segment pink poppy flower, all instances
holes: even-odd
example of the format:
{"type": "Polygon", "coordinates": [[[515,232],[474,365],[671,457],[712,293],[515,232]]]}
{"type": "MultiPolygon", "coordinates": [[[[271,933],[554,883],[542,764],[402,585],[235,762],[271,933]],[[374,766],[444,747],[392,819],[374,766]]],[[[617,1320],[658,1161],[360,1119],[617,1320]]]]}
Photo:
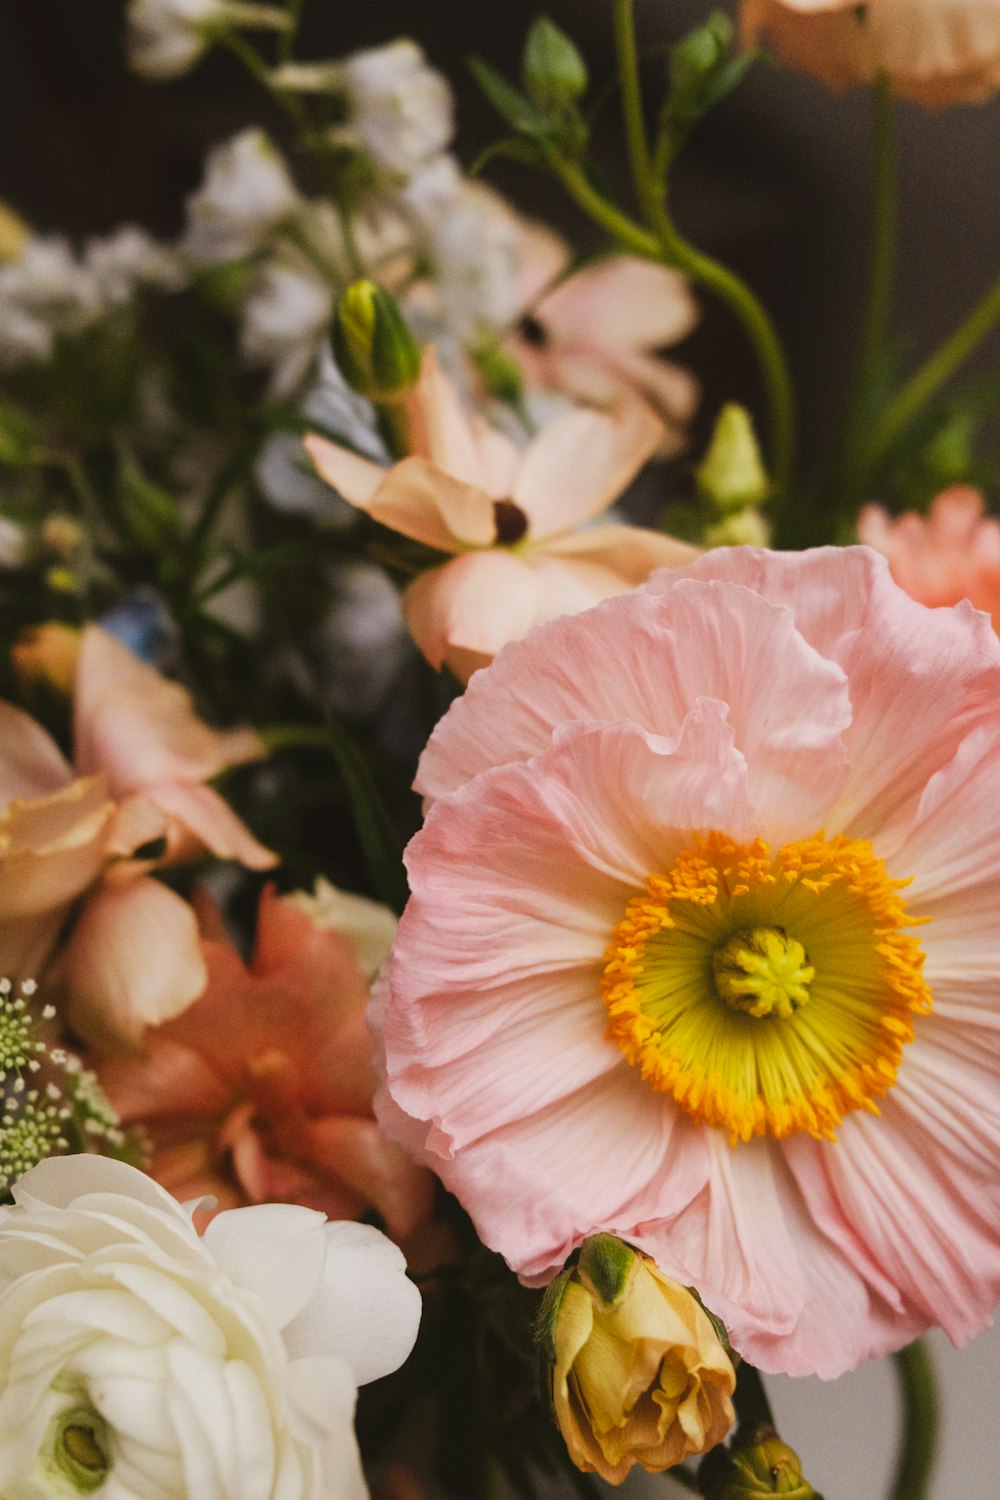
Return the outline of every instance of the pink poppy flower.
{"type": "Polygon", "coordinates": [[[869,505],[860,512],[857,529],[860,540],[887,556],[894,579],[912,597],[929,606],[953,605],[964,598],[992,615],[995,629],[1000,627],[1000,521],[985,518],[982,494],[969,486],[955,486],[936,497],[926,518],[910,511],[895,520],[879,506],[869,505]]]}
{"type": "Polygon", "coordinates": [[[743,0],[741,19],[744,38],[749,45],[764,40],[790,65],[814,75],[834,89],[872,82],[882,73],[888,76],[896,93],[928,106],[978,102],[992,95],[1000,85],[1000,0],[871,0],[863,6],[852,0],[743,0]]]}
{"type": "Polygon", "coordinates": [[[319,929],[307,914],[267,888],[262,895],[254,956],[247,966],[217,929],[201,946],[209,978],[204,992],[184,1013],[146,1034],[144,1054],[110,1054],[96,1064],[101,1083],[123,1122],[142,1125],[153,1144],[150,1173],[181,1201],[212,1194],[221,1209],[253,1203],[292,1202],[349,1220],[376,1209],[396,1238],[408,1236],[429,1215],[434,1179],[382,1136],[370,1109],[375,1085],[365,1013],[369,990],[349,942],[336,931],[319,929]]]}
{"type": "Polygon", "coordinates": [[[107,633],[92,625],[81,634],[74,681],[73,765],[69,764],[42,726],[11,704],[0,704],[0,971],[12,975],[36,976],[51,954],[74,903],[86,895],[59,960],[59,980],[66,993],[68,1018],[83,1035],[137,1039],[143,1028],[183,1009],[205,985],[194,914],[182,899],[148,874],[155,862],[130,857],[144,845],[164,839],[169,860],[207,848],[219,857],[238,859],[255,869],[275,863],[218,794],[202,783],[228,766],[263,755],[266,747],[250,729],[215,732],[196,717],[188,693],[139,660],[107,633]]]}
{"type": "Polygon", "coordinates": [[[735,1347],[765,1370],[833,1376],[938,1324],[960,1343],[987,1327],[1000,1285],[1000,640],[971,606],[929,611],[894,585],[884,560],[864,547],[782,555],[733,547],[510,645],[439,723],[420,762],[417,786],[432,805],[407,857],[412,895],[373,1005],[386,1079],[379,1116],[461,1198],[483,1237],[529,1282],[549,1280],[585,1236],[607,1230],[640,1247],[727,1321],[735,1347]]]}
{"type": "Polygon", "coordinates": [[[518,362],[527,385],[562,392],[574,399],[599,407],[611,407],[636,398],[651,404],[665,425],[657,456],[669,457],[686,447],[686,428],[694,414],[699,394],[698,382],[687,370],[659,356],[658,352],[688,336],[697,322],[697,307],[686,279],[674,270],[627,254],[602,258],[567,276],[572,252],[560,238],[540,226],[519,224],[521,316],[506,345],[518,362]]]}
{"type": "Polygon", "coordinates": [[[387,470],[315,435],[305,440],[319,473],[350,502],[383,524],[433,548],[458,555],[419,577],[403,594],[404,615],[417,646],[436,669],[446,663],[463,682],[509,640],[520,638],[537,623],[579,610],[642,582],[654,568],[687,561],[696,550],[663,534],[622,524],[586,525],[618,497],[658,445],[664,428],[645,403],[631,403],[616,414],[575,408],[556,417],[522,453],[508,438],[463,410],[457,392],[428,349],[409,408],[414,454],[387,470]]]}

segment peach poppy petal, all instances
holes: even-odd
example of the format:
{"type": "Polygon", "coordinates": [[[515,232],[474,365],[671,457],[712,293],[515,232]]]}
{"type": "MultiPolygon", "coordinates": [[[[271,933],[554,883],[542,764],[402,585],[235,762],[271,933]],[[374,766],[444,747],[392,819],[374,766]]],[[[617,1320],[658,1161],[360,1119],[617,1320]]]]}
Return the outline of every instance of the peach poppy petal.
{"type": "Polygon", "coordinates": [[[143,795],[160,811],[183,826],[184,830],[219,858],[237,860],[248,868],[259,870],[271,869],[278,861],[278,856],[259,843],[223,799],[211,788],[195,782],[181,781],[152,782],[143,787],[143,795]]]}
{"type": "Polygon", "coordinates": [[[367,511],[373,518],[388,527],[438,550],[453,552],[463,547],[491,545],[497,539],[493,500],[480,485],[459,480],[424,458],[412,457],[403,460],[388,471],[367,511]]]}
{"type": "Polygon", "coordinates": [[[62,910],[89,887],[100,873],[107,851],[106,843],[114,809],[108,798],[104,777],[81,778],[49,795],[29,801],[15,800],[0,815],[0,919],[7,921],[62,910]]]}
{"type": "Polygon", "coordinates": [[[663,435],[663,425],[650,407],[632,401],[615,414],[579,409],[568,410],[553,419],[525,451],[515,477],[511,497],[529,517],[529,539],[536,541],[567,532],[609,506],[619,496],[658,447],[663,435]]]}
{"type": "Polygon", "coordinates": [[[509,640],[524,635],[535,622],[538,605],[538,583],[529,565],[506,552],[492,551],[466,554],[425,573],[408,586],[402,598],[404,618],[416,644],[431,665],[438,669],[447,661],[454,666],[456,650],[470,651],[489,658],[509,640]]]}
{"type": "Polygon", "coordinates": [[[197,924],[191,908],[171,890],[153,878],[140,876],[116,882],[105,882],[89,899],[75,924],[61,960],[60,976],[67,995],[66,1016],[72,1028],[95,1046],[140,1045],[146,1027],[158,1025],[186,1008],[203,991],[208,976],[198,942],[197,924]]]}
{"type": "Polygon", "coordinates": [[[679,341],[691,332],[697,321],[698,310],[687,280],[675,270],[628,255],[614,255],[591,263],[554,286],[535,308],[535,315],[556,339],[584,343],[610,350],[654,350],[679,341]]]}
{"type": "Polygon", "coordinates": [[[58,791],[72,779],[73,772],[51,737],[33,718],[11,704],[0,700],[0,810],[16,798],[31,799],[50,795],[58,791]]]}
{"type": "Polygon", "coordinates": [[[606,524],[582,529],[570,535],[551,538],[546,542],[544,556],[569,560],[586,560],[598,564],[630,587],[645,582],[655,569],[666,567],[673,568],[692,562],[698,555],[699,549],[664,533],[637,526],[621,524],[606,524]]]}
{"type": "Polygon", "coordinates": [[[227,767],[264,756],[267,748],[253,731],[245,729],[219,732],[211,729],[196,716],[189,693],[134,656],[125,646],[97,626],[87,626],[82,638],[74,704],[74,740],[76,765],[84,773],[104,772],[115,797],[143,788],[148,782],[182,780],[199,782],[211,778],[227,767]]]}

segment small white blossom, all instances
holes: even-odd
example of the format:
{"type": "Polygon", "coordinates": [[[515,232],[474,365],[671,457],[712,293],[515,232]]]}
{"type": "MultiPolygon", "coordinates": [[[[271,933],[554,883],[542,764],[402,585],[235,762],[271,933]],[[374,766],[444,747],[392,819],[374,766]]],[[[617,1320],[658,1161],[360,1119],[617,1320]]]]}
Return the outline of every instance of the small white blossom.
{"type": "Polygon", "coordinates": [[[402,1253],[373,1227],[329,1222],[313,1210],[278,1203],[219,1213],[199,1238],[188,1212],[147,1176],[119,1162],[87,1155],[49,1159],[27,1173],[14,1188],[15,1206],[0,1211],[0,1491],[7,1500],[46,1500],[99,1491],[120,1500],[173,1500],[201,1494],[228,1500],[360,1500],[367,1495],[352,1425],[357,1387],[398,1367],[410,1352],[419,1320],[420,1294],[405,1277],[402,1253]]]}
{"type": "Polygon", "coordinates": [[[271,392],[282,397],[292,393],[307,375],[330,323],[334,295],[332,285],[306,256],[290,251],[268,261],[255,276],[243,308],[240,344],[243,355],[251,364],[271,367],[271,392]]]}
{"type": "Polygon", "coordinates": [[[79,332],[98,318],[104,309],[97,282],[90,271],[78,262],[68,241],[62,236],[41,236],[32,234],[28,237],[18,258],[0,267],[0,364],[9,366],[49,357],[57,334],[79,332]]]}
{"type": "Polygon", "coordinates": [[[157,243],[145,230],[133,225],[125,225],[107,238],[90,240],[85,247],[83,265],[94,281],[98,295],[106,308],[121,306],[128,302],[138,288],[145,286],[165,291],[180,289],[186,279],[181,259],[173,249],[157,243]]]}
{"type": "Polygon", "coordinates": [[[426,244],[440,316],[449,333],[464,345],[473,342],[484,329],[504,329],[518,312],[520,292],[518,278],[520,251],[516,222],[507,202],[486,185],[460,177],[450,197],[439,183],[440,198],[428,191],[424,202],[435,205],[426,222],[426,244]]]}
{"type": "Polygon", "coordinates": [[[196,265],[222,264],[252,254],[282,220],[290,219],[302,209],[303,202],[276,147],[262,129],[248,128],[209,151],[202,186],[187,199],[188,227],[181,247],[196,265]]]}
{"type": "Polygon", "coordinates": [[[342,77],[349,108],[348,128],[378,167],[409,177],[450,142],[453,132],[453,99],[445,78],[428,64],[421,49],[411,40],[401,39],[384,46],[357,52],[342,63],[342,77]]]}
{"type": "Polygon", "coordinates": [[[149,78],[162,80],[180,76],[194,66],[209,45],[212,29],[221,23],[225,10],[224,0],[130,0],[127,12],[127,48],[129,65],[135,71],[149,78]]]}
{"type": "Polygon", "coordinates": [[[309,916],[314,926],[321,930],[334,930],[341,934],[350,945],[366,978],[372,980],[386,958],[394,940],[397,924],[396,916],[388,906],[368,898],[342,890],[320,875],[316,880],[313,892],[301,890],[290,893],[285,900],[309,916]]]}

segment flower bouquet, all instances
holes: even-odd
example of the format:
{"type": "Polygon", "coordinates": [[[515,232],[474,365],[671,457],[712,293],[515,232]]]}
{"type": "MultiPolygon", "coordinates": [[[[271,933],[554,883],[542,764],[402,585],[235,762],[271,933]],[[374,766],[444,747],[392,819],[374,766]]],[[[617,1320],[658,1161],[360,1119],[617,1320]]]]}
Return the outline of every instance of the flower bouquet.
{"type": "Polygon", "coordinates": [[[129,226],[79,245],[0,211],[0,1490],[3,1500],[435,1500],[692,1491],[710,1500],[838,1498],[838,1470],[818,1477],[806,1435],[775,1423],[770,1376],[831,1378],[892,1355],[904,1414],[888,1500],[944,1500],[933,1481],[937,1403],[925,1331],[965,1345],[988,1326],[1000,1293],[1000,523],[987,517],[981,437],[998,408],[996,371],[968,380],[964,365],[1000,318],[996,286],[923,363],[903,360],[894,330],[896,99],[928,109],[977,103],[1000,89],[1000,9],[995,0],[757,0],[640,38],[630,0],[608,0],[601,70],[546,16],[530,25],[516,78],[478,56],[471,73],[502,125],[477,162],[459,164],[449,84],[409,38],[330,58],[310,46],[304,0],[128,0],[123,41],[134,73],[167,84],[220,52],[257,88],[262,120],[213,145],[174,239],[129,226]],[[790,68],[871,95],[872,248],[859,352],[834,443],[815,465],[797,458],[797,396],[779,329],[750,284],[682,230],[674,206],[690,140],[756,69],[780,90],[790,68]],[[706,410],[682,345],[709,304],[757,363],[760,401],[706,410]],[[498,158],[570,207],[576,240],[521,212],[489,184],[498,158]]]}

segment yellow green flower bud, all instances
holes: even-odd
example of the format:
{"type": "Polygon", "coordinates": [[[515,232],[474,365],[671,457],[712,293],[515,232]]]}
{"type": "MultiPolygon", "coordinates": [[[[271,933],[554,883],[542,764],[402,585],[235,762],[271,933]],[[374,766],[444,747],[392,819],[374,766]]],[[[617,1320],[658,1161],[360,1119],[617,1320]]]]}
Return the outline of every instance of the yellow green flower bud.
{"type": "Polygon", "coordinates": [[[619,1484],[635,1464],[657,1473],[721,1442],[733,1423],[734,1367],[711,1320],[691,1291],[668,1278],[651,1259],[610,1235],[598,1235],[584,1242],[577,1265],[561,1275],[545,1295],[539,1332],[551,1360],[551,1391],[555,1417],[576,1467],[619,1484]]]}
{"type": "Polygon", "coordinates": [[[718,418],[706,456],[695,474],[700,496],[718,510],[726,514],[758,506],[766,499],[770,490],[770,483],[762,462],[759,447],[751,418],[747,410],[733,402],[724,406],[718,418]]]}
{"type": "Polygon", "coordinates": [[[563,31],[544,15],[533,22],[527,37],[522,62],[522,81],[529,96],[542,108],[555,107],[575,102],[585,93],[588,83],[587,69],[582,57],[575,45],[563,31]]]}
{"type": "Polygon", "coordinates": [[[5,203],[0,201],[0,263],[16,261],[21,257],[29,237],[28,225],[5,203]]]}
{"type": "Polygon", "coordinates": [[[398,400],[410,390],[418,377],[421,357],[420,349],[392,296],[372,281],[365,279],[355,282],[342,293],[336,304],[332,328],[333,352],[341,373],[352,388],[377,404],[387,404],[398,400]]]}
{"type": "Polygon", "coordinates": [[[801,1461],[796,1453],[770,1428],[757,1428],[728,1449],[718,1449],[702,1463],[698,1477],[703,1500],[764,1500],[778,1495],[783,1500],[823,1500],[803,1476],[801,1461]]]}

